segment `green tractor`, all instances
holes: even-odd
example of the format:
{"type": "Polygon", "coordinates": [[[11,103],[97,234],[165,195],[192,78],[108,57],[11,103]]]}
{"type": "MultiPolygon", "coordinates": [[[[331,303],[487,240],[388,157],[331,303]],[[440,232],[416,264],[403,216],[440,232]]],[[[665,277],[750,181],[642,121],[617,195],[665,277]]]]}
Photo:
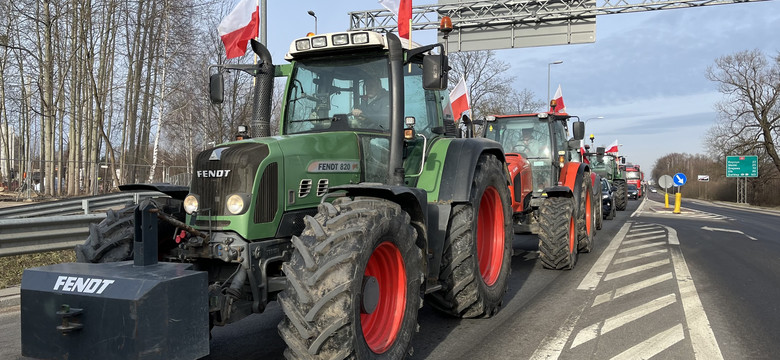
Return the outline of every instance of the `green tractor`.
{"type": "MultiPolygon", "coordinates": [[[[441,44],[415,47],[393,35],[363,31],[325,34],[294,40],[286,57],[290,64],[273,67],[268,50],[254,40],[251,45],[262,61],[257,65],[221,65],[211,79],[211,99],[218,104],[222,99],[222,71],[239,70],[256,76],[252,134],[267,134],[273,76],[287,77],[279,135],[256,137],[222,144],[197,154],[190,188],[143,185],[127,186],[123,189],[153,188],[164,192],[172,198],[141,206],[161,220],[156,227],[157,267],[167,263],[186,264],[194,274],[207,274],[207,284],[195,294],[206,294],[203,312],[192,310],[191,318],[208,316],[208,327],[228,324],[264,310],[269,301],[278,300],[286,316],[278,330],[288,345],[287,358],[379,357],[404,358],[410,351],[411,336],[417,331],[417,313],[425,298],[435,308],[458,318],[491,317],[501,308],[510,270],[512,229],[508,173],[500,143],[486,139],[461,138],[451,115],[446,87],[448,66],[441,44]]],[[[130,284],[145,276],[143,267],[122,268],[123,274],[103,263],[138,258],[139,234],[149,231],[137,209],[130,208],[109,214],[105,221],[91,229],[89,240],[77,249],[79,260],[91,264],[31,271],[26,282],[37,299],[55,298],[48,303],[61,303],[62,289],[73,290],[72,283],[111,275],[112,284],[130,284]],[[56,271],[60,287],[48,284],[56,271]]],[[[107,358],[117,354],[115,347],[86,347],[111,336],[124,339],[126,351],[152,351],[142,346],[154,343],[160,358],[182,358],[168,342],[144,338],[147,334],[116,335],[111,331],[96,332],[97,325],[82,324],[77,336],[50,338],[40,335],[42,328],[22,329],[24,356],[60,359],[65,348],[69,356],[107,358]]],[[[192,344],[209,343],[200,321],[188,327],[188,318],[148,325],[152,320],[138,314],[129,318],[120,312],[107,314],[101,321],[139,322],[133,326],[154,329],[164,338],[187,339],[192,344]]],[[[80,313],[107,313],[102,307],[121,285],[107,287],[98,297],[69,292],[68,309],[79,308],[80,313]]],[[[23,320],[35,318],[35,324],[60,321],[62,310],[43,307],[46,300],[23,306],[23,320]]],[[[153,306],[157,309],[195,301],[191,290],[187,298],[173,294],[153,306]]],[[[155,279],[180,290],[182,269],[174,268],[169,276],[157,273],[155,279]]]]}
{"type": "Polygon", "coordinates": [[[625,159],[611,153],[605,153],[605,147],[597,147],[595,154],[590,152],[584,154],[590,162],[591,169],[596,173],[607,179],[616,189],[616,194],[615,205],[617,211],[625,211],[628,201],[628,195],[625,171],[620,164],[625,163],[625,159]]]}

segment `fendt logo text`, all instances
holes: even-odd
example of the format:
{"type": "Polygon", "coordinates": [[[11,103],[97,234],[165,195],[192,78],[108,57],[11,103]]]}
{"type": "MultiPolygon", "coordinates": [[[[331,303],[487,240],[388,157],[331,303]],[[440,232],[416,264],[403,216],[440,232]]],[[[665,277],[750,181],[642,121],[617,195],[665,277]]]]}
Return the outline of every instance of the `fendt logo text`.
{"type": "Polygon", "coordinates": [[[230,171],[232,170],[200,170],[196,172],[198,178],[220,178],[227,177],[230,171]]]}
{"type": "Polygon", "coordinates": [[[91,294],[100,294],[105,291],[107,287],[115,282],[115,280],[111,280],[95,278],[87,278],[68,276],[59,276],[54,286],[53,290],[57,290],[69,292],[75,292],[91,294]]]}

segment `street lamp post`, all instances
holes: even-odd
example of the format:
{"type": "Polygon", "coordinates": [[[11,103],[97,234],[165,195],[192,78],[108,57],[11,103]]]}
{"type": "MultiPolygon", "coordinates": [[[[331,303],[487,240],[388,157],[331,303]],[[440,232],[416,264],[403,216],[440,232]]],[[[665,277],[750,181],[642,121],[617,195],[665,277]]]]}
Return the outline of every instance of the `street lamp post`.
{"type": "Polygon", "coordinates": [[[548,73],[547,92],[547,100],[548,102],[551,100],[550,97],[550,73],[551,65],[556,64],[560,64],[564,62],[562,60],[558,60],[547,64],[549,65],[548,66],[548,73]]]}
{"type": "Polygon", "coordinates": [[[318,32],[317,27],[317,16],[316,16],[314,11],[310,10],[309,9],[308,14],[313,17],[314,17],[315,23],[315,34],[319,33],[318,32]]]}

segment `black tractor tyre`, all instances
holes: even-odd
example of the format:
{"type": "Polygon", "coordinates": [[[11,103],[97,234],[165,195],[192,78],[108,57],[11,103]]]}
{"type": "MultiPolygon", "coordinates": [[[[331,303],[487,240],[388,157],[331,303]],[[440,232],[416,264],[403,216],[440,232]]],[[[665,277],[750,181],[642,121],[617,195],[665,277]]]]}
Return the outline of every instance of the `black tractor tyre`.
{"type": "Polygon", "coordinates": [[[617,180],[614,182],[617,188],[616,196],[615,201],[615,206],[617,211],[622,211],[626,210],[628,200],[627,185],[625,181],[621,180],[617,180]]]}
{"type": "Polygon", "coordinates": [[[469,203],[454,205],[450,216],[440,270],[439,278],[444,284],[443,289],[428,295],[433,307],[447,314],[462,318],[480,318],[491,317],[500,310],[508,284],[507,280],[511,270],[512,240],[514,233],[512,227],[510,197],[502,164],[494,155],[482,155],[478,161],[472,185],[469,203]]]}
{"type": "Polygon", "coordinates": [[[596,220],[593,211],[592,184],[592,180],[589,172],[584,172],[582,178],[577,219],[577,248],[579,252],[587,253],[592,251],[595,236],[596,220]]]}
{"type": "Polygon", "coordinates": [[[539,235],[539,257],[544,268],[553,269],[571,269],[576,265],[578,252],[577,247],[576,216],[574,199],[565,197],[546,198],[540,207],[539,235]]]}
{"type": "Polygon", "coordinates": [[[401,359],[411,353],[411,337],[417,330],[417,313],[422,304],[421,293],[423,251],[416,245],[417,231],[411,224],[409,215],[396,203],[382,199],[367,197],[346,198],[342,197],[333,202],[320,204],[316,216],[305,216],[305,228],[302,234],[292,238],[294,250],[291,260],[283,265],[287,283],[286,289],[277,296],[285,316],[278,329],[287,346],[284,354],[287,359],[401,359]]]}
{"type": "Polygon", "coordinates": [[[603,201],[601,197],[601,192],[599,191],[598,190],[597,194],[598,195],[594,194],[594,200],[593,198],[595,208],[597,213],[596,220],[596,230],[601,230],[603,227],[604,214],[603,213],[603,201]]]}
{"type": "MultiPolygon", "coordinates": [[[[135,228],[134,211],[139,205],[131,205],[117,211],[107,210],[106,218],[97,224],[90,224],[88,237],[84,244],[75,246],[76,262],[93,263],[99,263],[125,261],[133,259],[135,228]]],[[[150,203],[162,211],[184,222],[184,216],[181,200],[171,199],[146,199],[139,204],[144,207],[150,203]]],[[[165,240],[172,240],[175,230],[174,226],[158,220],[158,242],[162,245],[158,249],[161,253],[175,246],[174,242],[165,240]],[[167,244],[164,248],[163,244],[167,244]]]]}

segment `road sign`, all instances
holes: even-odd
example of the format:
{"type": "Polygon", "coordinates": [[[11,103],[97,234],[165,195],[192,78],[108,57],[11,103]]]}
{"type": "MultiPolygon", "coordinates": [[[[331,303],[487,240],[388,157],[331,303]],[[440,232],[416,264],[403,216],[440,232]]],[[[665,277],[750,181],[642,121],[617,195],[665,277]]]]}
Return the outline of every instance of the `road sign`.
{"type": "Polygon", "coordinates": [[[710,180],[710,179],[709,175],[698,175],[698,181],[703,182],[709,182],[710,180]]]}
{"type": "Polygon", "coordinates": [[[726,167],[726,177],[758,177],[758,165],[757,156],[753,155],[744,155],[742,156],[727,156],[726,167]]]}
{"type": "Polygon", "coordinates": [[[673,176],[674,185],[679,186],[681,186],[685,184],[687,180],[686,176],[682,173],[678,173],[673,176]]]}
{"type": "Polygon", "coordinates": [[[665,189],[667,189],[673,186],[673,181],[671,176],[667,175],[663,175],[659,178],[658,183],[658,185],[665,189]]]}

